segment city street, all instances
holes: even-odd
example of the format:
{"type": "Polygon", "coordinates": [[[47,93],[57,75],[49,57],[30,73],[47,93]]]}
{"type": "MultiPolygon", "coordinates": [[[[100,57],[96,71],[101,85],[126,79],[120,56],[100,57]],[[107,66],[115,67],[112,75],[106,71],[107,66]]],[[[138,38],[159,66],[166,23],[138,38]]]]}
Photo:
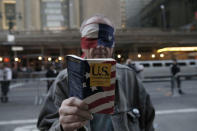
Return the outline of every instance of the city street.
{"type": "MultiPolygon", "coordinates": [[[[145,87],[151,96],[154,105],[156,109],[156,116],[154,124],[156,131],[194,131],[197,127],[196,123],[197,119],[197,89],[196,84],[197,86],[197,81],[193,80],[189,81],[182,81],[182,87],[185,94],[181,96],[177,94],[171,97],[170,88],[170,82],[144,83],[145,87]]],[[[31,82],[33,83],[21,84],[12,84],[11,88],[10,95],[9,103],[3,104],[5,103],[0,103],[0,131],[36,131],[36,123],[38,115],[42,105],[37,103],[42,103],[42,99],[38,99],[34,96],[39,95],[38,92],[42,94],[46,92],[46,82],[31,82]]]]}
{"type": "MultiPolygon", "coordinates": [[[[148,125],[146,121],[149,114],[142,107],[148,107],[149,102],[142,102],[139,100],[144,98],[136,88],[126,86],[136,83],[136,79],[130,79],[134,74],[121,66],[117,66],[117,71],[113,64],[118,63],[123,64],[135,72],[137,77],[142,80],[144,86],[150,97],[155,108],[155,117],[153,125],[156,131],[197,131],[197,21],[197,0],[0,0],[0,101],[0,131],[38,131],[36,124],[45,99],[47,95],[47,87],[49,88],[53,81],[60,72],[66,68],[71,67],[74,73],[69,75],[69,86],[73,84],[82,85],[83,89],[73,88],[69,90],[70,96],[76,96],[75,93],[87,101],[89,108],[92,112],[100,112],[104,111],[109,112],[113,109],[114,103],[118,103],[120,107],[114,115],[113,128],[119,131],[115,123],[122,125],[132,125],[136,129],[133,122],[137,123],[141,122],[141,128],[144,128],[144,123],[148,125]],[[116,94],[116,98],[122,100],[114,102],[114,84],[117,81],[122,84],[118,91],[121,97],[116,94]],[[172,93],[171,88],[171,84],[175,86],[181,84],[183,95],[179,94],[177,89],[172,93]],[[72,59],[70,64],[67,56],[72,54],[85,59],[72,59]],[[97,84],[104,84],[107,86],[105,88],[101,87],[97,88],[97,84]],[[139,122],[134,119],[134,115],[142,118],[139,122]],[[7,99],[7,94],[9,81],[11,81],[9,93],[7,99]],[[132,109],[140,107],[140,114],[132,109]],[[72,76],[82,76],[76,78],[77,82],[72,80],[72,76]],[[113,58],[116,62],[108,62],[108,58],[113,58]],[[95,59],[96,62],[89,61],[88,59],[95,59]],[[101,90],[108,92],[101,93],[97,93],[101,90]],[[101,61],[96,58],[105,58],[101,61]],[[112,88],[107,88],[108,84],[112,88]],[[78,82],[82,79],[82,83],[78,82]],[[80,73],[75,72],[79,70],[80,73]]],[[[101,128],[95,116],[94,121],[89,124],[93,130],[99,127],[98,131],[107,131],[111,126],[110,120],[100,116],[97,118],[107,125],[101,128]]],[[[61,74],[60,79],[64,79],[66,71],[61,74]]],[[[62,83],[58,83],[61,87],[63,89],[62,83]]],[[[73,118],[71,114],[69,120],[73,118]]],[[[85,119],[76,117],[78,119],[85,119]]]]}

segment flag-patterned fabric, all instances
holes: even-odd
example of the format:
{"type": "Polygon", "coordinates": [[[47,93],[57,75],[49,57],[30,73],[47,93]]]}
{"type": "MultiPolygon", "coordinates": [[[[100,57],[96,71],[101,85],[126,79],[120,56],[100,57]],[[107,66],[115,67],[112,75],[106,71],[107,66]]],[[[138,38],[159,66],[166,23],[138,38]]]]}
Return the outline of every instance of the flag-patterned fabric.
{"type": "Polygon", "coordinates": [[[90,111],[93,113],[100,113],[109,114],[113,114],[114,110],[114,103],[115,91],[116,73],[116,61],[112,61],[104,62],[102,63],[110,63],[111,65],[111,76],[110,81],[111,85],[108,87],[91,87],[90,84],[90,62],[89,64],[86,60],[86,75],[84,76],[83,87],[83,99],[89,106],[90,111]]]}
{"type": "Polygon", "coordinates": [[[81,32],[81,45],[82,49],[87,49],[94,48],[98,45],[103,45],[103,46],[111,48],[114,47],[114,28],[106,24],[102,24],[92,23],[84,26],[82,31],[81,32]]]}

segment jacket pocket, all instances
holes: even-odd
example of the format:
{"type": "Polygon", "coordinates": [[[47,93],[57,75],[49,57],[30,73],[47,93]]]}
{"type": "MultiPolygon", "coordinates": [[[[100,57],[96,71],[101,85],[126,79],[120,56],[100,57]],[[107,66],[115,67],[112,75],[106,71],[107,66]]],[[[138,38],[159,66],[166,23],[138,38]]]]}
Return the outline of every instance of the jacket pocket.
{"type": "Polygon", "coordinates": [[[114,129],[114,131],[140,131],[139,124],[139,119],[140,115],[138,109],[135,108],[130,110],[129,111],[116,113],[112,116],[112,121],[114,129]]]}

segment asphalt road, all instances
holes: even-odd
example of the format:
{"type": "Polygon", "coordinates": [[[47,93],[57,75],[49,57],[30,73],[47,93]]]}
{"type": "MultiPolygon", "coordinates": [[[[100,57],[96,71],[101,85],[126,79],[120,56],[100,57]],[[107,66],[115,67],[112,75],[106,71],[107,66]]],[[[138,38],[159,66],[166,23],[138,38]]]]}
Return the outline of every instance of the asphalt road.
{"type": "MultiPolygon", "coordinates": [[[[197,128],[197,85],[197,81],[185,81],[182,83],[182,87],[185,94],[181,96],[178,95],[172,96],[170,92],[170,82],[147,83],[143,83],[145,87],[149,93],[156,110],[156,116],[154,124],[156,131],[195,131],[197,128]]],[[[18,83],[11,86],[12,87],[9,96],[10,96],[9,103],[3,104],[5,103],[0,103],[0,131],[35,131],[37,130],[35,126],[41,105],[37,103],[41,102],[43,101],[37,101],[36,95],[38,95],[38,93],[43,94],[46,92],[46,83],[40,82],[33,82],[24,84],[18,83]]]]}

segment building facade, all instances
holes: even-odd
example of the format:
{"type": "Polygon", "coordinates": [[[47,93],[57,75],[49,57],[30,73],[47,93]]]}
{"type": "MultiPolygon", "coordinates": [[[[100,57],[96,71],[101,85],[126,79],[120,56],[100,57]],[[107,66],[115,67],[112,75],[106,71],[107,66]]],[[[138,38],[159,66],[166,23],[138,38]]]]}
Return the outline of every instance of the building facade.
{"type": "Polygon", "coordinates": [[[140,19],[139,15],[141,10],[151,2],[151,0],[123,0],[125,3],[125,8],[124,6],[125,10],[126,20],[126,24],[127,28],[136,27],[140,27],[140,19]]]}
{"type": "MultiPolygon", "coordinates": [[[[132,0],[107,0],[103,1],[91,0],[0,0],[0,62],[10,61],[17,63],[18,66],[30,66],[34,67],[43,65],[46,67],[47,62],[65,63],[64,59],[67,54],[74,54],[79,55],[81,54],[80,47],[80,36],[79,29],[80,25],[83,20],[96,14],[103,14],[111,19],[115,25],[116,29],[116,45],[114,57],[119,62],[123,62],[128,58],[135,60],[158,60],[171,59],[173,55],[177,55],[181,59],[196,58],[195,54],[191,57],[181,52],[167,52],[157,53],[157,50],[166,47],[174,47],[197,46],[197,31],[189,32],[170,30],[164,30],[161,22],[159,28],[140,28],[139,24],[145,27],[149,24],[149,17],[157,15],[158,11],[152,10],[159,5],[159,9],[161,10],[160,5],[164,3],[158,3],[158,1],[153,1],[149,4],[150,1],[142,0],[138,1],[132,0]],[[138,28],[132,28],[137,23],[138,28]],[[141,21],[135,17],[138,17],[142,19],[141,21]],[[8,40],[8,35],[11,40],[8,40]],[[19,48],[21,50],[15,50],[19,48]]],[[[165,3],[165,8],[167,8],[167,4],[165,3]]],[[[157,16],[161,17],[161,13],[157,16]]]]}
{"type": "Polygon", "coordinates": [[[83,20],[96,14],[103,14],[111,19],[114,23],[118,29],[121,25],[120,4],[119,0],[106,0],[105,2],[101,1],[83,0],[84,1],[78,0],[1,0],[0,3],[0,55],[0,62],[3,62],[5,57],[5,60],[13,61],[17,60],[18,64],[26,65],[30,64],[32,66],[38,65],[42,64],[38,60],[47,61],[53,61],[60,62],[66,54],[80,54],[80,37],[79,30],[81,23],[83,20]],[[12,39],[10,42],[8,39],[8,37],[12,39]],[[22,50],[14,50],[19,48],[22,50]]]}
{"type": "Polygon", "coordinates": [[[158,1],[153,1],[146,6],[140,13],[141,20],[141,26],[146,27],[156,27],[172,29],[178,29],[187,25],[194,23],[196,20],[195,15],[197,11],[197,1],[195,0],[160,0],[158,1]]]}

